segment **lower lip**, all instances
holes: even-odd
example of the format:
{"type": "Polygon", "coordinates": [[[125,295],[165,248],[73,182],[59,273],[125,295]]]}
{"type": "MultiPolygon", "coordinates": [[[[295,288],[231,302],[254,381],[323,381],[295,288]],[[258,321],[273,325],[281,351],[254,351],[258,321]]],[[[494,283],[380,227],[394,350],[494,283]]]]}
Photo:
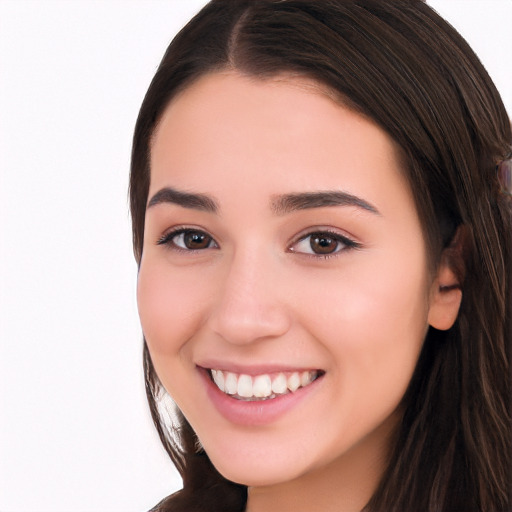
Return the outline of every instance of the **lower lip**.
{"type": "Polygon", "coordinates": [[[238,400],[222,392],[213,382],[210,377],[209,371],[199,368],[202,377],[205,383],[208,396],[222,416],[232,423],[247,426],[259,426],[272,423],[308,398],[323,379],[323,375],[307,386],[300,388],[296,391],[285,394],[272,399],[264,400],[250,401],[238,400]]]}

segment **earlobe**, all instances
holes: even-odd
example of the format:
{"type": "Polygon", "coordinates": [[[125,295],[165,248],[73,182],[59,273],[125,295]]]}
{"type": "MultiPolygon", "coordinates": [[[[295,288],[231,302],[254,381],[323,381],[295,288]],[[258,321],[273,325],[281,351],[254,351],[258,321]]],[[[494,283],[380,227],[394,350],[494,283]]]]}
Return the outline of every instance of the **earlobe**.
{"type": "Polygon", "coordinates": [[[439,269],[438,274],[432,285],[428,318],[428,324],[439,330],[446,330],[452,327],[457,317],[462,299],[462,292],[460,283],[452,269],[449,267],[447,262],[442,262],[439,269]]]}
{"type": "Polygon", "coordinates": [[[442,254],[436,277],[432,285],[430,297],[430,304],[428,318],[428,324],[439,330],[446,330],[452,327],[457,317],[462,299],[462,283],[465,271],[464,259],[465,248],[467,244],[467,231],[464,226],[459,226],[450,246],[445,249],[442,254]]]}

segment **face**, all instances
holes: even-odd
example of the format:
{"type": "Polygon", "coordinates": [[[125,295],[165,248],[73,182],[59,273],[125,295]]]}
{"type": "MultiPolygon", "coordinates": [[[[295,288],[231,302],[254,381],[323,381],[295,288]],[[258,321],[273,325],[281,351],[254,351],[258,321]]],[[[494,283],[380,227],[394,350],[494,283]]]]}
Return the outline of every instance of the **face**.
{"type": "Polygon", "coordinates": [[[390,138],[378,126],[336,103],[306,79],[287,78],[262,81],[227,72],[204,76],[172,101],[155,132],[151,152],[151,175],[143,252],[138,281],[138,305],[144,333],[158,377],[194,429],[218,471],[231,480],[253,486],[263,486],[296,479],[358,456],[370,459],[382,457],[390,431],[396,423],[398,407],[412,375],[428,326],[434,285],[428,271],[425,243],[412,195],[402,175],[397,152],[390,138]]]}

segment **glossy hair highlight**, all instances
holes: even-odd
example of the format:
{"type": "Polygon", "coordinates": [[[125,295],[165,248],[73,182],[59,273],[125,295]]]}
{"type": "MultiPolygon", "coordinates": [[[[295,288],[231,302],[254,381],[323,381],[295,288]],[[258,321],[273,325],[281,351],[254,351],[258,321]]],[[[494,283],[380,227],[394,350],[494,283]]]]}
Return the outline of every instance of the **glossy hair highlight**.
{"type": "MultiPolygon", "coordinates": [[[[512,153],[512,134],[505,108],[486,70],[461,36],[421,0],[212,0],[183,28],[168,48],[142,104],[134,133],[130,185],[134,251],[138,263],[142,256],[145,212],[149,187],[151,138],[162,114],[173,97],[205,74],[227,69],[264,80],[284,73],[311,78],[331,89],[344,105],[374,121],[393,138],[403,155],[404,171],[412,190],[428,246],[432,268],[436,267],[442,254],[457,233],[462,237],[463,268],[459,270],[464,295],[456,324],[446,333],[430,328],[414,374],[403,401],[404,414],[390,460],[377,490],[365,508],[365,512],[506,512],[511,510],[511,346],[512,210],[510,193],[504,192],[495,167],[512,153]]],[[[246,487],[226,480],[214,468],[205,452],[197,449],[195,433],[179,412],[172,426],[162,412],[163,390],[144,342],[144,364],[147,395],[153,419],[165,448],[183,477],[184,488],[160,503],[154,511],[242,511],[246,507],[246,487]]]]}

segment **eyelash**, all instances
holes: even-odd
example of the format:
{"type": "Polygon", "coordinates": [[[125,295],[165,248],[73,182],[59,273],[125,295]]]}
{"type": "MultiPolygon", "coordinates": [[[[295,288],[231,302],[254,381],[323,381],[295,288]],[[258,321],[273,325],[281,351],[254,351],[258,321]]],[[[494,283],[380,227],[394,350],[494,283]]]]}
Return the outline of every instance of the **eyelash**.
{"type": "MultiPolygon", "coordinates": [[[[352,239],[331,230],[325,229],[321,229],[308,232],[300,236],[289,246],[288,251],[306,257],[325,259],[329,259],[334,257],[338,257],[341,253],[355,249],[359,249],[361,244],[352,239]],[[315,235],[319,238],[323,237],[328,238],[345,247],[337,248],[334,252],[322,254],[313,252],[310,253],[294,251],[294,246],[309,239],[315,235]]],[[[200,229],[195,229],[188,227],[178,227],[160,237],[157,241],[157,245],[165,245],[175,251],[187,253],[196,253],[206,249],[218,249],[219,247],[216,241],[206,232],[200,229]],[[203,235],[209,239],[208,246],[200,249],[193,249],[181,247],[174,241],[179,235],[194,234],[203,235]]]]}
{"type": "Polygon", "coordinates": [[[346,236],[332,230],[326,229],[320,229],[318,230],[310,231],[300,236],[290,245],[289,252],[293,252],[301,256],[314,258],[327,259],[338,257],[343,253],[354,249],[358,249],[362,247],[361,244],[346,236]],[[339,245],[340,244],[345,247],[338,248],[338,246],[334,252],[324,254],[311,252],[312,253],[300,252],[293,249],[294,246],[309,239],[311,245],[311,238],[316,235],[319,238],[323,237],[332,239],[334,241],[339,245]]]}
{"type": "Polygon", "coordinates": [[[204,231],[200,229],[196,229],[188,227],[178,227],[166,233],[157,240],[157,245],[165,245],[173,250],[181,252],[189,253],[193,253],[198,252],[205,249],[192,249],[180,247],[174,240],[177,236],[188,234],[197,234],[206,236],[210,240],[209,244],[213,243],[214,247],[209,246],[204,248],[218,248],[218,246],[214,239],[204,231]]]}

